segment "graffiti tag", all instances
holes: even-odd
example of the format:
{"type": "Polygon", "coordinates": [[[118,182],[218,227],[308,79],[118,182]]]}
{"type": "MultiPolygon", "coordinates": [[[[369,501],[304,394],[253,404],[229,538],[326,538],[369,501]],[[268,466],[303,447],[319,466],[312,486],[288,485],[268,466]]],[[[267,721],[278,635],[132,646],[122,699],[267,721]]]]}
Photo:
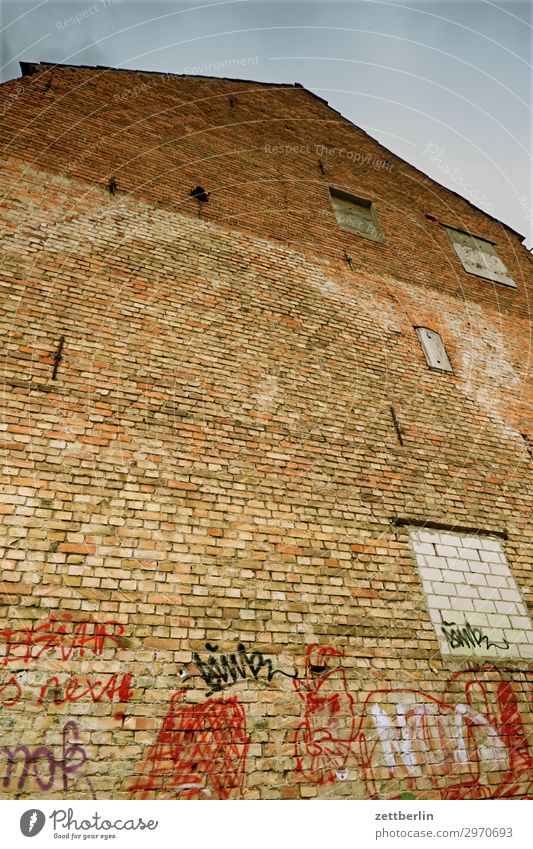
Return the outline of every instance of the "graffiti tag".
{"type": "Polygon", "coordinates": [[[68,661],[75,650],[79,650],[79,656],[83,657],[86,651],[97,656],[101,656],[106,642],[122,648],[125,644],[121,638],[124,633],[124,625],[114,621],[95,623],[84,621],[77,623],[73,622],[69,614],[65,614],[63,621],[53,615],[45,622],[33,628],[13,629],[0,630],[0,643],[5,643],[5,651],[2,665],[6,666],[10,663],[25,663],[40,658],[44,653],[59,649],[59,660],[68,661]]]}
{"type": "MultiPolygon", "coordinates": [[[[193,661],[198,670],[198,674],[209,688],[208,696],[251,676],[256,680],[263,676],[269,683],[277,673],[292,679],[297,678],[297,672],[289,673],[282,670],[273,668],[272,659],[264,657],[263,653],[258,651],[248,652],[243,644],[238,644],[236,652],[216,655],[218,651],[218,646],[205,643],[206,649],[210,654],[207,659],[202,659],[197,652],[193,652],[193,661]]],[[[196,676],[184,674],[181,679],[183,681],[196,676]]]]}
{"type": "Polygon", "coordinates": [[[6,746],[0,747],[0,752],[4,754],[6,761],[6,771],[2,779],[2,786],[7,789],[14,785],[17,791],[25,791],[30,777],[40,791],[46,792],[51,790],[58,776],[61,778],[62,790],[66,794],[69,788],[69,780],[82,776],[90,789],[92,799],[96,798],[92,784],[88,776],[81,774],[88,760],[84,747],[78,742],[79,738],[78,725],[73,721],[68,721],[63,728],[61,747],[57,753],[54,748],[42,745],[32,749],[23,744],[12,748],[6,746]],[[22,764],[22,769],[17,777],[17,764],[22,764]],[[71,734],[73,742],[68,742],[71,734]]]}
{"type": "Polygon", "coordinates": [[[122,702],[126,702],[130,699],[133,674],[128,672],[121,677],[115,673],[108,676],[107,680],[96,680],[88,676],[72,676],[61,682],[58,675],[49,677],[41,687],[37,703],[39,705],[46,701],[50,701],[56,704],[79,701],[87,697],[95,704],[103,700],[122,702]]]}
{"type": "Polygon", "coordinates": [[[468,622],[463,626],[442,620],[442,631],[452,649],[465,647],[470,648],[475,648],[484,645],[485,649],[494,648],[505,650],[509,649],[509,642],[504,638],[501,643],[491,642],[486,634],[485,636],[479,627],[472,627],[468,622]]]}

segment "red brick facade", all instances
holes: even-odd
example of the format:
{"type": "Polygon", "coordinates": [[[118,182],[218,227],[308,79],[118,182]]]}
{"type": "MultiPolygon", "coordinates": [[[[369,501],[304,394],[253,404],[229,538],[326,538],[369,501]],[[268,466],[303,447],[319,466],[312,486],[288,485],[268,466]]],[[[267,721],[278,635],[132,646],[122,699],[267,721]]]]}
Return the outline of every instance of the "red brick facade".
{"type": "Polygon", "coordinates": [[[517,234],[403,162],[302,87],[41,64],[2,86],[2,446],[2,631],[0,647],[0,789],[2,797],[195,798],[523,798],[533,795],[532,657],[527,624],[515,622],[504,604],[533,605],[531,491],[533,416],[531,385],[531,258],[517,234]],[[502,616],[503,642],[477,632],[478,648],[447,655],[431,620],[426,557],[440,558],[449,575],[431,586],[452,599],[462,562],[490,586],[493,562],[512,572],[496,605],[476,602],[465,610],[502,616]],[[465,272],[442,224],[493,242],[516,289],[465,272]],[[373,202],[386,241],[371,240],[340,229],[331,206],[329,186],[373,202]],[[438,331],[454,373],[429,370],[415,327],[438,331]],[[190,196],[198,185],[209,194],[207,203],[190,196]]]}

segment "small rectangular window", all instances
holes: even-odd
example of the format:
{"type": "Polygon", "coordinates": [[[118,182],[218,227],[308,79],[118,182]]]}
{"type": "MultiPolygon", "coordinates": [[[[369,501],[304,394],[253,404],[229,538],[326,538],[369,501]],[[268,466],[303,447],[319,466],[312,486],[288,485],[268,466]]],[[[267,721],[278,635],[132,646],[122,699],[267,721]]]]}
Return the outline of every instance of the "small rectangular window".
{"type": "Polygon", "coordinates": [[[427,328],[418,327],[415,328],[423,349],[428,366],[432,369],[454,373],[444,346],[438,333],[427,328]]]}
{"type": "Polygon", "coordinates": [[[443,226],[466,272],[478,276],[516,288],[516,284],[510,276],[496,249],[492,243],[486,240],[452,228],[443,226]]]}
{"type": "Polygon", "coordinates": [[[381,229],[374,206],[371,201],[352,196],[340,190],[330,187],[330,197],[337,221],[342,230],[356,234],[379,241],[386,241],[381,229]]]}

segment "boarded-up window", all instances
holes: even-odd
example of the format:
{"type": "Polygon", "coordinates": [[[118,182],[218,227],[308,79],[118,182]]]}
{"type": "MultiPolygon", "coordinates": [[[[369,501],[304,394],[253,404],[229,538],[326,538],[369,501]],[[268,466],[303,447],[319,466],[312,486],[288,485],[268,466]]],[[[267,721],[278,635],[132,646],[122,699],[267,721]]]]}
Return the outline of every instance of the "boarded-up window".
{"type": "Polygon", "coordinates": [[[465,270],[469,273],[513,287],[517,287],[500,258],[494,245],[485,240],[448,227],[444,227],[459,258],[465,270]]]}
{"type": "Polygon", "coordinates": [[[436,632],[442,655],[446,657],[451,655],[476,658],[522,659],[531,661],[533,657],[533,628],[529,615],[499,539],[489,536],[478,536],[440,530],[410,528],[410,538],[421,577],[429,614],[436,632]]]}
{"type": "Polygon", "coordinates": [[[428,365],[432,369],[442,371],[453,372],[450,362],[443,344],[439,335],[436,331],[421,327],[415,328],[421,343],[428,365]]]}
{"type": "Polygon", "coordinates": [[[371,201],[352,196],[338,189],[330,188],[330,195],[332,204],[338,224],[343,230],[380,241],[386,241],[380,227],[375,209],[371,201]]]}

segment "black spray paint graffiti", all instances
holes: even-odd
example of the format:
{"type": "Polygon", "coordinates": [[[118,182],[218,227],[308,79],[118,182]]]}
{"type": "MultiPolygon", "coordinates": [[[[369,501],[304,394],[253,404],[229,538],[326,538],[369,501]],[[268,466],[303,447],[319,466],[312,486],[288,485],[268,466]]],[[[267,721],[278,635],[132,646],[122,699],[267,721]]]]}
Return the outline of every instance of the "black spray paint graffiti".
{"type": "Polygon", "coordinates": [[[486,634],[485,636],[479,627],[473,627],[467,622],[462,626],[442,620],[442,631],[452,649],[465,647],[468,648],[476,648],[484,645],[486,650],[492,648],[506,650],[509,648],[509,642],[504,638],[501,643],[491,642],[486,634]]]}
{"type": "Polygon", "coordinates": [[[210,655],[207,659],[202,659],[196,651],[192,655],[193,662],[197,668],[198,673],[188,674],[182,668],[180,675],[183,681],[199,675],[209,688],[207,696],[231,686],[241,679],[245,680],[251,675],[256,681],[264,674],[266,681],[270,682],[275,675],[279,674],[291,678],[297,678],[297,672],[289,673],[279,669],[274,669],[270,658],[265,658],[260,651],[248,652],[243,644],[238,644],[236,652],[214,656],[219,647],[206,642],[205,646],[210,655]]]}

